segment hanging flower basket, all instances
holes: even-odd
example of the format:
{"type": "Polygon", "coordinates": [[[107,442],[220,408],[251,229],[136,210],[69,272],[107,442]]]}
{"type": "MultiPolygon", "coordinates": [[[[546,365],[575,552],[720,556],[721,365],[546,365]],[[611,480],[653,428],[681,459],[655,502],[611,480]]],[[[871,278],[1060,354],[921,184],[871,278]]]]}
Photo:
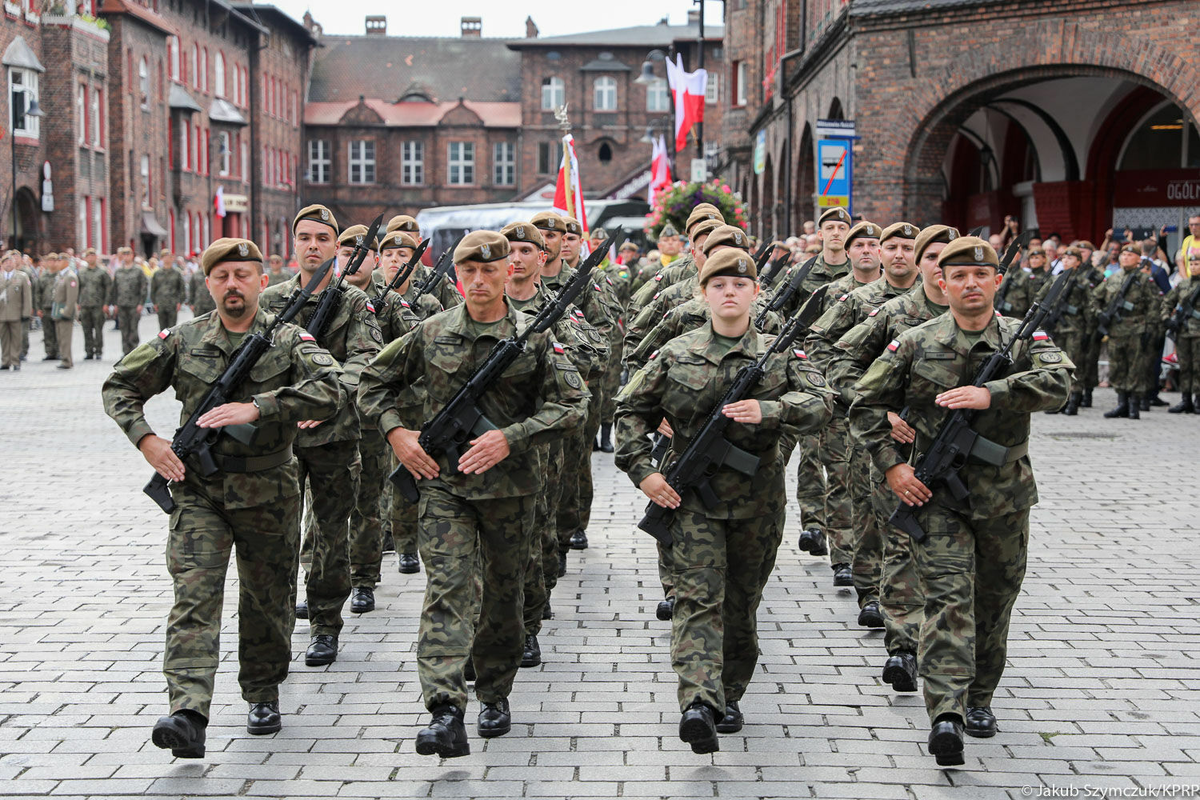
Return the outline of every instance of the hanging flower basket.
{"type": "Polygon", "coordinates": [[[694,208],[701,203],[707,202],[717,207],[727,223],[745,227],[745,211],[741,199],[729,186],[715,179],[706,183],[677,182],[657,196],[645,220],[644,229],[650,241],[656,241],[667,221],[682,235],[686,221],[694,208]]]}

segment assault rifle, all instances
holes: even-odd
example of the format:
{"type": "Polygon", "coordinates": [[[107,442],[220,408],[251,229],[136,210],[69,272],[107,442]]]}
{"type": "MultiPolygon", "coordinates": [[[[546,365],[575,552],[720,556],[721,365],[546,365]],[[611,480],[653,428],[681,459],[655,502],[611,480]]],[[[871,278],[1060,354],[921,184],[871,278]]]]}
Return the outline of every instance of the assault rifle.
{"type": "Polygon", "coordinates": [[[307,331],[321,343],[326,332],[337,312],[341,299],[341,285],[346,277],[357,272],[369,250],[371,242],[375,239],[383,220],[381,213],[371,225],[366,236],[357,241],[346,267],[338,276],[336,281],[331,283],[322,293],[316,309],[305,327],[307,331]]]}
{"type": "Polygon", "coordinates": [[[1068,277],[1057,297],[1052,300],[1050,295],[1054,292],[1054,284],[1043,302],[1043,306],[1049,311],[1042,327],[1049,334],[1053,334],[1064,312],[1076,308],[1071,314],[1078,314],[1080,309],[1067,305],[1079,275],[1079,267],[1061,272],[1059,280],[1065,275],[1068,277]]]}
{"type": "Polygon", "coordinates": [[[1196,309],[1197,302],[1200,301],[1200,283],[1183,302],[1177,305],[1166,325],[1166,335],[1175,342],[1187,319],[1191,318],[1200,319],[1200,313],[1196,309]]]}
{"type": "MultiPolygon", "coordinates": [[[[568,307],[589,283],[592,269],[601,263],[607,252],[607,248],[599,248],[582,263],[554,300],[546,303],[526,329],[519,334],[498,342],[488,356],[447,404],[423,426],[417,442],[431,458],[445,452],[453,470],[458,471],[458,463],[470,440],[497,428],[479,409],[478,402],[523,352],[530,336],[550,329],[563,315],[568,307]]],[[[402,462],[390,475],[399,493],[410,502],[417,502],[420,492],[412,474],[402,462]]]]}
{"type": "Polygon", "coordinates": [[[1009,311],[1013,307],[1005,300],[1013,282],[1009,268],[1016,256],[1032,237],[1032,230],[1027,230],[1015,238],[1003,255],[998,270],[1004,277],[995,297],[994,307],[1002,313],[1009,311]]]}
{"type": "Polygon", "coordinates": [[[376,316],[381,316],[387,308],[391,292],[406,281],[415,269],[421,257],[427,248],[430,240],[426,239],[419,244],[412,258],[398,269],[392,281],[387,284],[376,297],[371,300],[371,305],[376,316]]]}
{"type": "MultiPolygon", "coordinates": [[[[973,454],[986,457],[988,463],[998,460],[1001,465],[1006,454],[996,452],[1000,446],[981,437],[970,426],[975,414],[974,410],[958,409],[953,411],[942,425],[931,445],[916,463],[914,469],[915,477],[932,491],[940,483],[948,489],[955,500],[962,501],[969,497],[970,491],[958,473],[973,454]]],[[[996,377],[1003,368],[1012,362],[1011,352],[1016,342],[1029,339],[1042,327],[1068,280],[1067,273],[1075,273],[1075,269],[1063,273],[1056,279],[1043,303],[1034,303],[1026,314],[1016,334],[982,365],[971,386],[981,387],[996,377]]],[[[908,534],[916,542],[923,542],[927,535],[916,519],[914,507],[901,503],[888,519],[890,523],[908,534]]]]}
{"type": "Polygon", "coordinates": [[[465,231],[444,252],[425,281],[418,285],[414,298],[414,302],[435,289],[442,280],[454,266],[452,258],[453,252],[469,231],[465,231]]]}
{"type": "MultiPolygon", "coordinates": [[[[199,475],[208,478],[219,470],[211,449],[223,432],[248,445],[252,442],[254,428],[248,425],[226,426],[219,428],[200,428],[197,423],[202,416],[212,409],[230,402],[259,360],[273,344],[273,335],[280,326],[294,319],[333,266],[335,259],[330,259],[323,264],[304,287],[298,287],[289,298],[285,310],[273,319],[264,332],[256,332],[246,336],[231,356],[229,365],[205,395],[191,416],[174,434],[170,448],[182,462],[194,455],[199,466],[199,475]]],[[[157,472],[142,490],[166,513],[171,513],[176,507],[168,490],[169,480],[157,472]]]]}
{"type": "Polygon", "coordinates": [[[1131,311],[1136,307],[1125,299],[1133,283],[1137,280],[1140,273],[1140,268],[1136,268],[1129,271],[1117,294],[1113,298],[1105,310],[1098,315],[1095,337],[1098,341],[1109,334],[1109,327],[1112,323],[1121,321],[1121,311],[1131,311]]]}
{"type": "MultiPolygon", "coordinates": [[[[747,397],[764,375],[767,362],[774,355],[787,349],[799,334],[815,320],[820,304],[810,299],[800,312],[788,321],[776,339],[757,362],[743,366],[735,376],[732,384],[718,403],[711,409],[703,426],[691,441],[666,476],[667,483],[679,494],[690,489],[696,493],[708,509],[721,502],[711,487],[711,479],[721,467],[726,466],[752,477],[758,469],[760,459],[730,443],[725,436],[725,431],[731,421],[723,412],[724,407],[747,397]]],[[[638,527],[651,535],[665,547],[672,547],[673,539],[669,529],[675,511],[650,502],[638,527]]]]}
{"type": "Polygon", "coordinates": [[[769,313],[777,312],[785,306],[800,288],[819,256],[814,256],[798,269],[789,281],[778,289],[754,321],[755,327],[761,330],[767,319],[769,313]]]}

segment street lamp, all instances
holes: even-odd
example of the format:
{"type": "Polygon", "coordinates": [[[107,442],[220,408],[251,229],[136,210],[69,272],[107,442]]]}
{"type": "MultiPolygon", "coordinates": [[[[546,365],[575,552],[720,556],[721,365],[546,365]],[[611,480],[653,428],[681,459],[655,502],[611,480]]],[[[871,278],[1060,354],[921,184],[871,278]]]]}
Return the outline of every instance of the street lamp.
{"type": "MultiPolygon", "coordinates": [[[[16,117],[14,109],[10,134],[10,153],[12,177],[12,192],[11,201],[12,221],[11,232],[13,249],[17,247],[16,233],[17,221],[16,200],[17,188],[15,150],[15,129],[16,117]]],[[[35,97],[23,114],[28,117],[40,118],[44,115],[35,97]]]]}
{"type": "Polygon", "coordinates": [[[666,61],[667,55],[660,50],[654,49],[647,55],[647,59],[643,63],[640,76],[633,81],[641,86],[650,85],[658,79],[654,72],[654,61],[666,61]]]}

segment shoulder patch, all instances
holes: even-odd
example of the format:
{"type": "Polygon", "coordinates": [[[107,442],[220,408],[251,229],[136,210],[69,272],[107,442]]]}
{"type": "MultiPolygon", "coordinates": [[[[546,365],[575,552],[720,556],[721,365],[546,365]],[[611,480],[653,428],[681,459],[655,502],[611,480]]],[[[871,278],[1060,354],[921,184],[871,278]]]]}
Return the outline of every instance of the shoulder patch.
{"type": "Polygon", "coordinates": [[[607,277],[605,279],[608,283],[611,286],[615,286],[615,284],[611,278],[607,277]]]}
{"type": "Polygon", "coordinates": [[[1037,355],[1041,362],[1049,364],[1062,363],[1062,357],[1060,353],[1051,351],[1043,353],[1037,355]]]}
{"type": "Polygon", "coordinates": [[[892,342],[888,345],[886,349],[890,352],[896,352],[898,348],[899,344],[898,340],[892,340],[892,342]]]}
{"type": "Polygon", "coordinates": [[[804,350],[798,349],[794,349],[793,352],[795,357],[799,359],[807,359],[807,356],[804,350]]]}
{"type": "Polygon", "coordinates": [[[554,352],[561,355],[565,353],[565,347],[562,343],[556,342],[552,342],[554,352]]]}
{"type": "Polygon", "coordinates": [[[877,315],[878,314],[880,309],[879,308],[875,308],[870,311],[868,315],[869,317],[873,317],[877,315]]]}
{"type": "Polygon", "coordinates": [[[664,276],[660,273],[654,276],[653,280],[658,281],[658,282],[662,281],[664,276]]]}
{"type": "Polygon", "coordinates": [[[401,306],[405,308],[411,308],[411,307],[407,300],[401,298],[400,301],[401,306]]]}
{"type": "Polygon", "coordinates": [[[167,339],[171,335],[172,331],[169,329],[164,329],[159,332],[158,337],[163,340],[167,339]]]}
{"type": "Polygon", "coordinates": [[[300,335],[301,341],[311,342],[315,342],[316,340],[314,336],[306,331],[302,331],[300,335]]]}
{"type": "Polygon", "coordinates": [[[660,350],[656,350],[649,356],[648,360],[652,360],[656,359],[659,354],[660,350]]]}
{"type": "Polygon", "coordinates": [[[365,302],[366,309],[372,313],[377,313],[373,303],[369,300],[365,302]]]}
{"type": "Polygon", "coordinates": [[[849,293],[844,293],[839,297],[837,302],[842,302],[846,300],[849,296],[849,293]]]}
{"type": "Polygon", "coordinates": [[[823,375],[817,372],[804,372],[805,377],[812,386],[817,387],[825,387],[827,383],[823,375]]]}
{"type": "Polygon", "coordinates": [[[1046,332],[1042,330],[1038,330],[1034,332],[1032,337],[1034,341],[1047,341],[1050,337],[1046,332]]]}
{"type": "Polygon", "coordinates": [[[323,352],[316,352],[311,355],[312,362],[320,366],[332,366],[335,362],[331,355],[323,352]]]}

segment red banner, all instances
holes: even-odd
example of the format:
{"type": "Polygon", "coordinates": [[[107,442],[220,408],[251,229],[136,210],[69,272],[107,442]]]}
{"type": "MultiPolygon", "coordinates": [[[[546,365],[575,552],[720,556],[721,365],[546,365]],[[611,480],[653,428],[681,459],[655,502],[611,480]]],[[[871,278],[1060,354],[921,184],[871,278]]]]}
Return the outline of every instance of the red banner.
{"type": "Polygon", "coordinates": [[[1115,173],[1113,205],[1117,207],[1188,207],[1200,205],[1200,169],[1174,169],[1170,170],[1152,170],[1120,171],[1115,173]]]}

